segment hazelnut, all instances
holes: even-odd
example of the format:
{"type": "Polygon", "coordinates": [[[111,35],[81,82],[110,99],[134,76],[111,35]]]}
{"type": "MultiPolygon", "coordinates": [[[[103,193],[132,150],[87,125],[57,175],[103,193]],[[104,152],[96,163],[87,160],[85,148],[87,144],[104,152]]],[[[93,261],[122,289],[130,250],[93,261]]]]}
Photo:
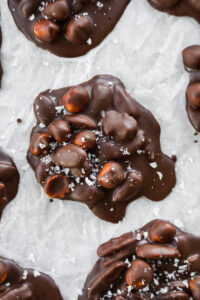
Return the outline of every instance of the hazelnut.
{"type": "Polygon", "coordinates": [[[53,19],[57,21],[62,21],[66,20],[69,15],[69,6],[66,0],[57,0],[54,2],[48,3],[46,7],[44,8],[43,13],[43,14],[49,18],[53,19]]]}
{"type": "Polygon", "coordinates": [[[55,22],[48,20],[44,19],[39,21],[34,25],[34,33],[37,38],[38,39],[43,42],[50,43],[54,41],[57,35],[60,30],[59,24],[58,26],[55,22]]]}
{"type": "Polygon", "coordinates": [[[69,41],[75,44],[81,44],[87,41],[92,32],[93,28],[92,22],[91,21],[88,17],[84,16],[77,16],[79,17],[74,17],[69,23],[66,29],[66,36],[69,41]]]}
{"type": "Polygon", "coordinates": [[[197,83],[190,84],[187,89],[187,96],[188,100],[192,106],[196,107],[200,108],[200,82],[195,82],[197,83]]]}
{"type": "Polygon", "coordinates": [[[69,112],[73,113],[77,113],[81,111],[89,101],[89,96],[88,92],[84,87],[80,86],[77,86],[72,88],[65,94],[64,95],[62,99],[62,104],[69,112]]]}
{"type": "Polygon", "coordinates": [[[101,170],[98,176],[98,183],[105,188],[110,189],[116,188],[117,186],[121,184],[124,179],[124,173],[122,168],[121,165],[115,162],[109,162],[105,164],[101,170]]]}
{"type": "Polygon", "coordinates": [[[200,46],[198,45],[195,45],[188,47],[184,49],[182,53],[183,57],[183,60],[185,67],[193,70],[196,70],[200,68],[200,46]]]}
{"type": "Polygon", "coordinates": [[[48,129],[49,135],[53,137],[57,142],[61,143],[68,142],[69,138],[70,129],[69,125],[66,121],[62,120],[55,120],[49,125],[48,129]]]}
{"type": "Polygon", "coordinates": [[[2,261],[0,261],[0,284],[1,284],[6,280],[8,273],[8,266],[2,261]]]}
{"type": "Polygon", "coordinates": [[[76,145],[88,150],[94,148],[96,144],[96,136],[94,132],[88,130],[80,132],[75,138],[74,143],[75,145],[76,143],[76,145]]]}
{"type": "Polygon", "coordinates": [[[32,137],[31,136],[30,146],[30,150],[33,155],[38,156],[46,155],[50,149],[50,138],[48,134],[49,133],[34,133],[32,137]]]}
{"type": "Polygon", "coordinates": [[[62,198],[71,191],[69,186],[70,182],[70,178],[64,175],[60,174],[58,175],[54,175],[48,178],[47,179],[44,185],[44,190],[46,194],[50,197],[55,198],[62,198]]]}

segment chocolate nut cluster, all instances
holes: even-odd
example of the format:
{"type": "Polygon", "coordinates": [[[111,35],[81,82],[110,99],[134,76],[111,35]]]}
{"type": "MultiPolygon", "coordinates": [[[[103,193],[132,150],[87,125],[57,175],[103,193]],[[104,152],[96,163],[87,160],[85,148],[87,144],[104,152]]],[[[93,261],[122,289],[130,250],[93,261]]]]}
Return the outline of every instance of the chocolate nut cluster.
{"type": "Polygon", "coordinates": [[[19,173],[12,159],[0,148],[0,217],[1,217],[3,210],[8,203],[16,196],[18,190],[19,180],[19,173]]]}
{"type": "Polygon", "coordinates": [[[128,204],[132,201],[143,195],[152,200],[156,201],[161,200],[167,196],[174,186],[176,181],[174,168],[175,164],[174,159],[163,154],[160,147],[160,127],[151,113],[132,98],[126,91],[124,86],[120,80],[112,76],[105,75],[95,77],[89,81],[79,85],[56,90],[48,90],[42,93],[35,99],[34,108],[37,124],[32,130],[27,158],[35,172],[36,179],[43,187],[45,192],[49,197],[72,200],[84,203],[100,218],[112,222],[117,222],[123,219],[128,204]]]}
{"type": "Polygon", "coordinates": [[[187,48],[183,50],[182,55],[183,53],[183,60],[185,67],[186,71],[188,71],[190,75],[190,82],[186,92],[186,107],[189,119],[194,128],[199,132],[200,130],[200,46],[196,45],[188,47],[187,48]]]}
{"type": "Polygon", "coordinates": [[[12,300],[16,299],[23,300],[62,300],[62,297],[57,286],[55,284],[53,280],[47,275],[38,271],[21,267],[13,261],[2,257],[0,257],[0,300],[12,300]]]}
{"type": "Polygon", "coordinates": [[[95,265],[86,280],[82,295],[77,300],[148,300],[152,299],[165,300],[187,300],[191,299],[200,300],[200,238],[184,232],[169,222],[161,220],[154,220],[138,230],[124,234],[121,237],[112,239],[99,247],[97,252],[100,258],[95,265]]]}
{"type": "Polygon", "coordinates": [[[117,1],[115,0],[54,0],[49,0],[45,1],[39,0],[10,0],[8,1],[11,12],[18,27],[23,33],[39,47],[46,49],[59,56],[68,57],[74,57],[82,55],[86,53],[91,49],[97,46],[112,30],[120,18],[124,11],[130,0],[117,1]]]}
{"type": "Polygon", "coordinates": [[[197,0],[148,0],[148,1],[154,8],[172,15],[179,16],[188,16],[194,18],[199,24],[200,22],[200,2],[197,0]]]}

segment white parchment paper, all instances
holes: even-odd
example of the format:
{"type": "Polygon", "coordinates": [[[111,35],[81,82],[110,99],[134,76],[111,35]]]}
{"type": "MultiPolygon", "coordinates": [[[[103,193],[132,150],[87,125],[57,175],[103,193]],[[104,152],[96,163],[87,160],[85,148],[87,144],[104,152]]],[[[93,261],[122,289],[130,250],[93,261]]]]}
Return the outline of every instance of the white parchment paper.
{"type": "Polygon", "coordinates": [[[18,30],[9,11],[6,0],[0,0],[2,33],[3,31],[2,61],[4,72],[0,94],[0,144],[13,158],[20,171],[21,177],[18,195],[5,209],[0,225],[0,255],[13,259],[25,267],[31,267],[47,273],[53,277],[61,290],[64,300],[76,300],[83,286],[86,277],[97,258],[96,251],[99,244],[115,236],[140,227],[147,222],[155,218],[161,218],[168,219],[180,227],[196,234],[200,234],[199,218],[200,214],[200,142],[193,143],[200,138],[194,136],[194,131],[188,120],[185,109],[185,92],[189,78],[182,65],[181,50],[187,46],[200,43],[200,26],[192,18],[177,18],[157,11],[150,7],[146,0],[132,0],[117,26],[101,45],[83,57],[72,59],[59,58],[37,47],[26,39],[24,35],[18,30]],[[111,74],[120,78],[138,101],[152,111],[155,116],[160,123],[162,131],[161,139],[163,151],[169,155],[176,154],[178,158],[177,167],[177,185],[171,194],[163,202],[155,202],[142,198],[129,205],[125,219],[117,225],[110,224],[96,218],[85,205],[79,203],[65,202],[56,200],[51,204],[36,181],[33,172],[26,161],[26,152],[28,147],[30,131],[35,121],[32,109],[33,102],[38,93],[48,88],[56,89],[73,84],[77,84],[89,79],[95,74],[111,74]],[[16,118],[22,118],[22,124],[17,123],[16,118]]]}

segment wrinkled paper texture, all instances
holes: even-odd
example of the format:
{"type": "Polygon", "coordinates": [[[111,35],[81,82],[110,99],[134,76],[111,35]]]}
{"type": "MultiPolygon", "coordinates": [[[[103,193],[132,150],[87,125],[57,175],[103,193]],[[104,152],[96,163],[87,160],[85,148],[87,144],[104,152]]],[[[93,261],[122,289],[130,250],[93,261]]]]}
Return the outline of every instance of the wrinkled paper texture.
{"type": "Polygon", "coordinates": [[[156,11],[148,4],[147,0],[132,0],[124,14],[114,30],[98,47],[83,57],[72,59],[61,58],[39,48],[29,41],[25,37],[17,28],[9,11],[6,0],[1,0],[0,4],[3,39],[2,50],[2,63],[4,71],[0,93],[0,144],[13,158],[20,172],[21,178],[18,195],[5,209],[0,224],[0,255],[13,259],[25,267],[30,267],[47,273],[52,276],[61,290],[64,300],[76,300],[83,286],[86,277],[97,258],[96,251],[99,244],[128,231],[136,229],[154,218],[168,219],[180,227],[196,234],[200,234],[199,220],[200,210],[200,157],[199,142],[193,143],[200,138],[194,135],[194,130],[188,120],[185,108],[185,91],[190,77],[184,70],[181,53],[185,47],[194,44],[200,44],[200,26],[191,18],[178,18],[156,11]],[[32,106],[35,98],[40,92],[50,88],[55,89],[85,81],[97,74],[111,74],[120,78],[136,100],[149,109],[154,115],[161,125],[161,143],[164,152],[170,156],[173,154],[177,155],[177,184],[173,191],[163,202],[153,202],[143,197],[129,205],[126,216],[122,222],[116,225],[105,222],[94,216],[85,204],[55,200],[51,204],[36,180],[32,170],[26,161],[26,153],[28,146],[31,129],[35,122],[32,106]],[[17,123],[17,118],[22,118],[22,124],[17,123]]]}

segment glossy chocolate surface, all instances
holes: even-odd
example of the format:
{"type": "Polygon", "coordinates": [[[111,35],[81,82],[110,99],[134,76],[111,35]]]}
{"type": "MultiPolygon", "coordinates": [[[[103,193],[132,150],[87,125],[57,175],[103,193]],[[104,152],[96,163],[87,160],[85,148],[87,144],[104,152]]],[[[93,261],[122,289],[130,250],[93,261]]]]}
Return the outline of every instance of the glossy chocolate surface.
{"type": "Polygon", "coordinates": [[[199,132],[200,130],[200,94],[199,90],[200,84],[200,46],[198,45],[193,45],[183,50],[182,55],[183,53],[183,60],[185,67],[186,71],[188,71],[190,76],[190,82],[186,92],[186,107],[189,119],[194,128],[199,132]]]}
{"type": "Polygon", "coordinates": [[[194,18],[199,24],[200,22],[200,4],[198,0],[148,0],[149,3],[156,9],[169,14],[177,16],[188,16],[194,18]]]}
{"type": "Polygon", "coordinates": [[[57,286],[55,284],[53,280],[47,275],[38,271],[31,269],[23,268],[21,267],[13,261],[2,257],[0,257],[0,299],[3,300],[18,300],[16,299],[23,300],[62,300],[62,297],[57,286]]]}
{"type": "Polygon", "coordinates": [[[114,223],[123,219],[128,204],[138,198],[144,196],[155,201],[162,200],[170,193],[176,182],[174,159],[163,154],[160,147],[160,129],[159,125],[151,113],[137,102],[125,91],[125,87],[119,79],[108,75],[95,76],[89,81],[74,87],[69,87],[57,90],[48,90],[42,93],[35,99],[34,110],[37,121],[37,125],[33,128],[27,158],[35,172],[36,178],[50,197],[77,201],[85,203],[97,217],[114,223]]]}
{"type": "Polygon", "coordinates": [[[99,247],[97,252],[100,258],[99,259],[88,276],[85,283],[82,295],[78,297],[78,300],[146,300],[154,299],[165,300],[187,300],[191,299],[198,300],[200,297],[200,238],[184,232],[172,224],[162,220],[154,220],[138,230],[127,233],[118,238],[113,239],[99,247]]]}
{"type": "Polygon", "coordinates": [[[12,159],[0,148],[0,217],[2,214],[3,210],[8,203],[16,196],[18,190],[19,180],[19,173],[12,159]]]}
{"type": "Polygon", "coordinates": [[[29,0],[8,0],[8,2],[11,12],[18,27],[25,35],[29,40],[33,41],[36,45],[53,53],[59,56],[68,57],[75,57],[83,55],[96,46],[111,32],[123,13],[130,0],[103,0],[99,1],[95,0],[56,0],[53,4],[51,0],[44,1],[40,0],[31,1],[29,0]]]}

